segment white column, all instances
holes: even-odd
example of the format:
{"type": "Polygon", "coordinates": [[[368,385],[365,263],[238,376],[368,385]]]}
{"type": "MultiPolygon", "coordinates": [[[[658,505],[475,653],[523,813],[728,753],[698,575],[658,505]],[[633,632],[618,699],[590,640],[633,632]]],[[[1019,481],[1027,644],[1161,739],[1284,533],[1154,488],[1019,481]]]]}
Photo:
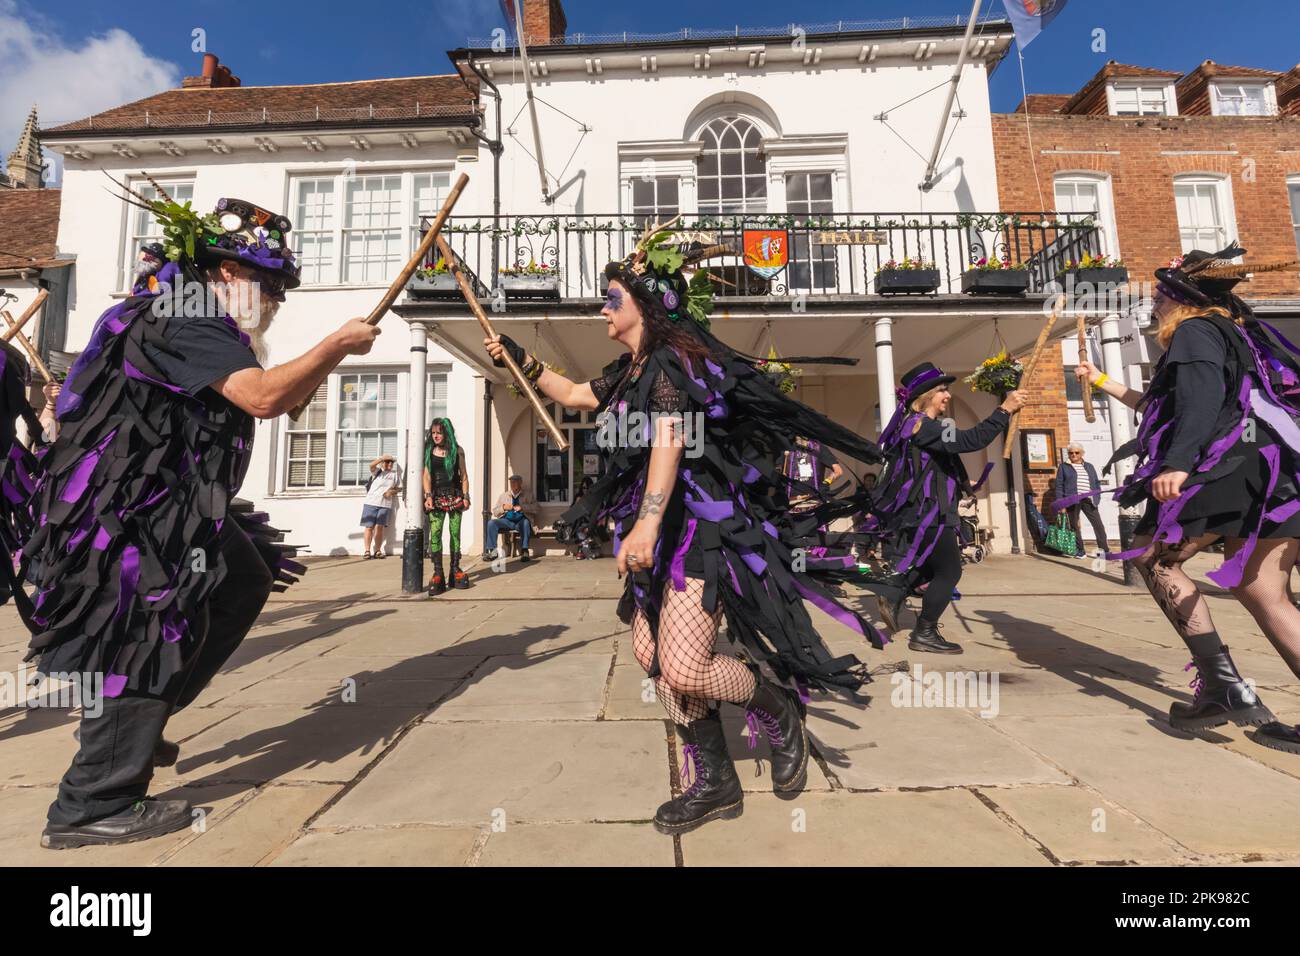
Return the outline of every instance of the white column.
{"type": "Polygon", "coordinates": [[[876,319],[875,327],[876,368],[878,381],[878,394],[880,409],[880,422],[882,431],[894,413],[896,405],[892,334],[892,320],[889,316],[876,319]]]}
{"type": "Polygon", "coordinates": [[[422,477],[425,430],[428,424],[425,420],[427,373],[427,336],[423,325],[412,321],[410,325],[410,363],[407,424],[408,437],[405,466],[407,530],[421,530],[424,515],[422,477]]]}
{"type": "MultiPolygon", "coordinates": [[[[1101,321],[1101,338],[1103,371],[1110,377],[1121,383],[1127,382],[1120,343],[1119,315],[1111,313],[1101,321]]],[[[1130,409],[1116,398],[1107,395],[1108,413],[1113,449],[1117,449],[1130,440],[1132,436],[1130,409]]],[[[1132,470],[1132,458],[1116,462],[1115,475],[1117,482],[1122,482],[1132,470]]]]}

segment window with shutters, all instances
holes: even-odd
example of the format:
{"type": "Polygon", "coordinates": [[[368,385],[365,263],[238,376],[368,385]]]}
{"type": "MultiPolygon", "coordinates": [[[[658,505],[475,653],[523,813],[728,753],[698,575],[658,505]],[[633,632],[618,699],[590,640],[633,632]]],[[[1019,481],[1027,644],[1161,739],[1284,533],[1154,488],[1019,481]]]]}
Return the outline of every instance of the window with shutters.
{"type": "Polygon", "coordinates": [[[793,241],[789,262],[791,290],[814,291],[833,289],[835,285],[836,254],[834,246],[813,245],[809,222],[814,223],[833,214],[833,174],[829,172],[795,172],[786,175],[786,190],[787,212],[795,215],[793,241]]]}
{"type": "Polygon", "coordinates": [[[426,384],[425,428],[435,419],[447,417],[448,376],[446,372],[428,372],[426,384]]]}
{"type": "Polygon", "coordinates": [[[1183,254],[1198,249],[1211,252],[1224,248],[1236,234],[1235,216],[1233,215],[1230,185],[1225,177],[1207,174],[1182,176],[1175,178],[1175,199],[1183,254]]]}
{"type": "Polygon", "coordinates": [[[1213,115],[1259,116],[1274,115],[1277,111],[1271,83],[1256,82],[1220,81],[1213,84],[1213,94],[1211,100],[1213,115]]]}
{"type": "Polygon", "coordinates": [[[286,487],[290,489],[315,488],[325,488],[327,471],[327,411],[328,383],[323,383],[318,388],[310,404],[297,421],[287,418],[286,487]]]}

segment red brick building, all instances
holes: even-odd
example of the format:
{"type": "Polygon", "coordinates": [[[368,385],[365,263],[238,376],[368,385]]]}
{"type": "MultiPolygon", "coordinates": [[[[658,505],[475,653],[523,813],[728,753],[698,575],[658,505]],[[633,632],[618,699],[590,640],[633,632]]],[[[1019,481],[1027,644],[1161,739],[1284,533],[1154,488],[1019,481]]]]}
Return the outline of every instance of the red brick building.
{"type": "MultiPolygon", "coordinates": [[[[1300,257],[1300,65],[1285,73],[1205,62],[1185,74],[1111,62],[1074,94],[1032,94],[1011,114],[994,114],[992,122],[1001,207],[1095,213],[1102,228],[1102,251],[1122,259],[1133,283],[1151,281],[1153,270],[1188,248],[1219,249],[1235,238],[1255,260],[1285,260],[1300,257]]],[[[1032,403],[1024,415],[1024,427],[1053,428],[1060,451],[1083,431],[1080,403],[1066,401],[1066,379],[1078,355],[1073,341],[1058,345],[1027,387],[1032,403]]],[[[1285,322],[1300,318],[1300,273],[1289,271],[1259,275],[1241,288],[1262,315],[1285,322]]],[[[1033,490],[1043,492],[1052,476],[1039,472],[1028,477],[1033,490]]],[[[1089,447],[1089,459],[1100,467],[1096,452],[1089,447]]]]}

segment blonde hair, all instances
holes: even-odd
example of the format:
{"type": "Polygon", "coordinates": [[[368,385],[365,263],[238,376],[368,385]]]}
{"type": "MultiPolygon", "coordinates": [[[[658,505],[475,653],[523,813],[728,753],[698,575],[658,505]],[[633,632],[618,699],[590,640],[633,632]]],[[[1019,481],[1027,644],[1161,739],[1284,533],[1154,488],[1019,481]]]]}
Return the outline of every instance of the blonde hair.
{"type": "MultiPolygon", "coordinates": [[[[1214,315],[1232,320],[1233,316],[1228,310],[1220,306],[1185,304],[1176,304],[1160,317],[1156,338],[1162,349],[1167,349],[1177,328],[1182,322],[1195,317],[1214,315]]],[[[1235,320],[1239,325],[1241,320],[1235,320]]]]}
{"type": "Polygon", "coordinates": [[[945,384],[935,386],[920,394],[909,403],[909,408],[913,413],[922,412],[933,394],[941,389],[945,389],[949,386],[945,384]]]}

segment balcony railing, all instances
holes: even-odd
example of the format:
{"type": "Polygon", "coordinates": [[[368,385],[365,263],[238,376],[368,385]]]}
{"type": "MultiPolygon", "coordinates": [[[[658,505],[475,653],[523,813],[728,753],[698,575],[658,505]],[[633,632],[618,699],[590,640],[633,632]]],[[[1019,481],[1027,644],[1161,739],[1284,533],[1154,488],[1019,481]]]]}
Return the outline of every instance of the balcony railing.
{"type": "MultiPolygon", "coordinates": [[[[715,286],[720,297],[862,296],[876,294],[876,277],[889,263],[920,259],[939,271],[937,294],[961,293],[963,273],[984,259],[1006,260],[1029,268],[1029,292],[1041,292],[1073,260],[1101,251],[1101,236],[1093,216],[1050,212],[927,213],[834,213],[809,215],[767,214],[683,216],[674,226],[675,231],[693,233],[698,241],[725,244],[736,254],[709,261],[709,271],[724,282],[715,286]],[[772,278],[762,278],[743,264],[745,230],[786,230],[789,265],[772,278]]],[[[628,255],[645,229],[644,216],[543,214],[501,216],[494,228],[492,216],[452,216],[444,226],[444,235],[486,296],[501,283],[492,281],[493,271],[545,267],[551,298],[578,299],[603,296],[605,263],[628,255]]],[[[414,296],[430,294],[425,283],[411,287],[414,296]]],[[[506,281],[506,294],[512,296],[511,286],[524,283],[506,281]]],[[[422,219],[421,232],[428,230],[430,219],[422,219]]],[[[436,253],[425,265],[435,265],[436,253]]]]}

